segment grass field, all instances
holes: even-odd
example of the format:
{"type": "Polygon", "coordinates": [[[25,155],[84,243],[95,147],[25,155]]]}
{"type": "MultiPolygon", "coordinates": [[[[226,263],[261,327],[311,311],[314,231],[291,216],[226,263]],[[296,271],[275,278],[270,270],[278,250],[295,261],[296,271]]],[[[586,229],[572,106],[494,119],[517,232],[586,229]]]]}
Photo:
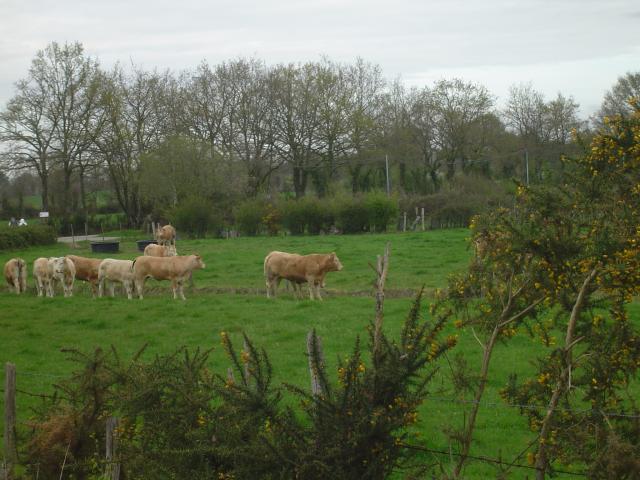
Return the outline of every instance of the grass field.
{"type": "MultiPolygon", "coordinates": [[[[374,302],[370,295],[374,274],[369,266],[383,250],[386,242],[391,244],[390,270],[387,285],[389,295],[385,305],[385,330],[395,338],[410,307],[412,293],[424,284],[429,291],[445,286],[447,276],[466,267],[472,255],[466,244],[467,229],[404,234],[345,236],[241,238],[228,240],[179,240],[178,249],[181,254],[200,253],[206,262],[206,269],[195,273],[195,289],[185,291],[187,302],[172,301],[169,284],[147,281],[152,292],[142,300],[127,301],[124,297],[92,299],[87,285],[77,283],[74,298],[38,298],[34,296],[33,281],[29,277],[30,293],[23,296],[10,295],[4,287],[0,293],[0,360],[16,363],[18,390],[29,392],[48,392],[51,385],[74,367],[59,350],[65,347],[76,347],[87,351],[99,346],[106,349],[113,344],[124,358],[130,356],[144,344],[148,343],[147,355],[172,352],[178,346],[214,348],[211,358],[213,370],[224,373],[229,365],[220,346],[220,331],[227,331],[238,345],[243,331],[259,346],[266,349],[273,364],[276,383],[286,382],[305,387],[309,384],[305,345],[306,333],[315,327],[323,340],[327,364],[334,373],[338,356],[349,356],[357,335],[366,339],[366,327],[374,312],[374,302]],[[280,298],[270,300],[265,297],[262,263],[267,252],[275,249],[303,253],[336,251],[345,269],[328,275],[325,301],[297,300],[282,288],[280,298]]],[[[480,410],[473,455],[512,460],[525,447],[532,437],[517,409],[506,407],[497,394],[513,371],[524,376],[533,369],[531,362],[541,347],[522,334],[495,351],[485,407],[480,410]]],[[[459,426],[469,405],[452,402],[447,367],[444,361],[440,373],[431,385],[432,394],[419,413],[419,431],[427,447],[443,451],[450,449],[443,431],[447,425],[459,426]]],[[[0,254],[1,263],[14,256],[21,256],[30,264],[39,256],[56,256],[70,253],[91,256],[87,245],[76,248],[60,244],[54,246],[0,254]]],[[[457,348],[470,355],[471,362],[481,357],[480,348],[470,332],[462,330],[457,348]]],[[[466,478],[495,478],[496,469],[485,463],[471,461],[466,478]]],[[[132,234],[123,236],[119,258],[133,258],[138,255],[132,234]]],[[[19,419],[25,421],[35,400],[26,394],[18,394],[19,419]]],[[[513,478],[524,478],[530,471],[516,471],[513,478]]],[[[640,315],[634,304],[634,319],[640,315]]]]}

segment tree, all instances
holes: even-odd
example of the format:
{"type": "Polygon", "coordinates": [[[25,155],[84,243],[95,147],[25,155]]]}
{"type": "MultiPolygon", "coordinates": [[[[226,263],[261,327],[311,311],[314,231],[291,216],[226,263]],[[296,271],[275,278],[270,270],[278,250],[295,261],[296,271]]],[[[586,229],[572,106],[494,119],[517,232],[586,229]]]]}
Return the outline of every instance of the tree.
{"type": "Polygon", "coordinates": [[[633,115],[633,109],[630,105],[629,100],[633,98],[637,99],[640,98],[640,71],[635,72],[628,72],[624,75],[619,77],[614,85],[605,95],[600,110],[597,115],[597,124],[602,125],[601,119],[605,117],[613,117],[617,115],[624,115],[626,116],[633,115]]]}
{"type": "Polygon", "coordinates": [[[447,177],[452,178],[455,172],[455,167],[458,162],[464,171],[470,166],[472,161],[478,161],[485,153],[486,141],[484,129],[494,104],[494,98],[484,86],[465,82],[459,79],[443,80],[436,83],[432,91],[436,116],[436,141],[447,167],[447,177]]]}
{"type": "Polygon", "coordinates": [[[131,225],[139,225],[142,220],[144,208],[140,194],[140,163],[141,155],[160,143],[166,135],[168,118],[164,93],[169,83],[169,75],[155,72],[145,72],[135,69],[131,76],[127,76],[117,65],[108,78],[104,91],[106,123],[103,130],[96,140],[96,146],[106,165],[118,202],[126,215],[131,225]]]}

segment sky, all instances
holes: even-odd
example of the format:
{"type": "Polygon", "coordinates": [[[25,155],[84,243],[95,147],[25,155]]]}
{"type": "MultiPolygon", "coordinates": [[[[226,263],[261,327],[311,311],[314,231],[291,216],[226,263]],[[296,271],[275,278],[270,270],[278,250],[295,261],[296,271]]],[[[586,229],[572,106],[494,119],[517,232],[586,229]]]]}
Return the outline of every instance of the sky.
{"type": "Polygon", "coordinates": [[[43,49],[51,42],[82,42],[87,55],[96,58],[107,70],[117,63],[151,69],[179,71],[194,68],[205,59],[211,65],[239,57],[256,57],[268,65],[319,60],[323,55],[337,62],[352,63],[359,57],[379,65],[388,80],[399,78],[408,86],[429,86],[439,79],[459,78],[484,85],[496,96],[498,108],[506,101],[510,86],[529,82],[549,100],[560,92],[577,100],[585,118],[597,110],[605,93],[625,72],[640,71],[640,2],[633,0],[283,0],[0,0],[0,110],[15,93],[14,82],[28,76],[29,66],[37,51],[43,49]]]}

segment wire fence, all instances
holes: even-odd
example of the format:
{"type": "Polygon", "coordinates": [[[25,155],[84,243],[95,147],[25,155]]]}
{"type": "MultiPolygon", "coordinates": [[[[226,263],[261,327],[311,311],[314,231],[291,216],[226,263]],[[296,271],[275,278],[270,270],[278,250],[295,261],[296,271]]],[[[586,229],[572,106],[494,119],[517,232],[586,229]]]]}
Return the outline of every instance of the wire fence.
{"type": "MultiPolygon", "coordinates": [[[[466,406],[478,404],[484,408],[499,411],[510,411],[514,409],[527,410],[541,410],[546,411],[547,405],[523,404],[517,404],[505,402],[481,401],[470,400],[439,395],[429,395],[424,403],[435,402],[443,404],[466,406]]],[[[511,461],[480,454],[471,454],[465,455],[469,460],[489,464],[507,470],[513,469],[536,470],[535,466],[521,463],[522,458],[536,441],[535,438],[522,452],[511,461]]],[[[569,413],[576,415],[615,417],[635,419],[639,419],[640,415],[621,411],[601,411],[590,409],[572,409],[557,407],[556,411],[569,413]]],[[[105,468],[110,464],[127,461],[126,452],[119,454],[117,462],[113,460],[92,458],[86,461],[75,461],[65,464],[64,468],[70,470],[92,466],[101,465],[105,468]]],[[[453,450],[443,450],[413,443],[403,443],[402,446],[408,450],[417,451],[440,457],[459,457],[463,455],[453,450]]],[[[152,456],[165,455],[200,455],[216,453],[212,446],[193,449],[174,449],[158,451],[154,451],[152,456]]],[[[20,376],[30,377],[34,379],[42,379],[43,383],[69,378],[69,375],[28,371],[20,371],[20,376]]],[[[38,393],[16,388],[15,393],[33,398],[46,399],[52,399],[56,396],[45,393],[38,393]]],[[[554,468],[553,473],[577,477],[586,477],[588,473],[554,468]]],[[[38,463],[20,462],[21,467],[38,469],[38,463]]],[[[30,422],[17,422],[23,426],[33,427],[30,422]]],[[[4,388],[0,388],[0,393],[4,397],[6,392],[4,388]]]]}

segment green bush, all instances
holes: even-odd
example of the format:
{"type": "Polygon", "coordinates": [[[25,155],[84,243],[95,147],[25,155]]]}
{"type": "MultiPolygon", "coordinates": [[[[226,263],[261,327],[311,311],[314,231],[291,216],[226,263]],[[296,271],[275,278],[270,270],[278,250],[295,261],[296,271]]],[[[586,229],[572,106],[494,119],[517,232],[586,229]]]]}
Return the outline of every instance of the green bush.
{"type": "Polygon", "coordinates": [[[250,199],[239,204],[234,211],[235,222],[238,229],[242,234],[250,236],[255,236],[261,231],[264,219],[267,213],[264,200],[260,199],[250,199]]]}
{"type": "Polygon", "coordinates": [[[0,229],[0,250],[12,250],[23,249],[31,246],[42,245],[47,245],[54,244],[57,238],[56,231],[51,227],[47,225],[31,225],[20,227],[0,229]]]}
{"type": "Polygon", "coordinates": [[[369,219],[367,206],[362,197],[335,197],[334,202],[335,214],[337,226],[343,233],[362,233],[369,230],[369,219]]]}
{"type": "Polygon", "coordinates": [[[213,233],[217,235],[222,228],[222,220],[219,214],[216,213],[209,202],[202,198],[193,197],[186,200],[173,209],[170,215],[171,221],[179,231],[186,233],[189,238],[204,238],[209,233],[213,233]]]}
{"type": "Polygon", "coordinates": [[[385,232],[390,224],[396,221],[398,216],[399,210],[397,200],[382,193],[372,193],[367,196],[365,200],[366,208],[367,206],[369,226],[372,231],[379,232],[385,232]]]}
{"type": "Polygon", "coordinates": [[[280,204],[280,209],[282,213],[282,225],[293,235],[301,235],[305,233],[307,222],[307,211],[305,199],[300,200],[289,200],[280,204]]]}

